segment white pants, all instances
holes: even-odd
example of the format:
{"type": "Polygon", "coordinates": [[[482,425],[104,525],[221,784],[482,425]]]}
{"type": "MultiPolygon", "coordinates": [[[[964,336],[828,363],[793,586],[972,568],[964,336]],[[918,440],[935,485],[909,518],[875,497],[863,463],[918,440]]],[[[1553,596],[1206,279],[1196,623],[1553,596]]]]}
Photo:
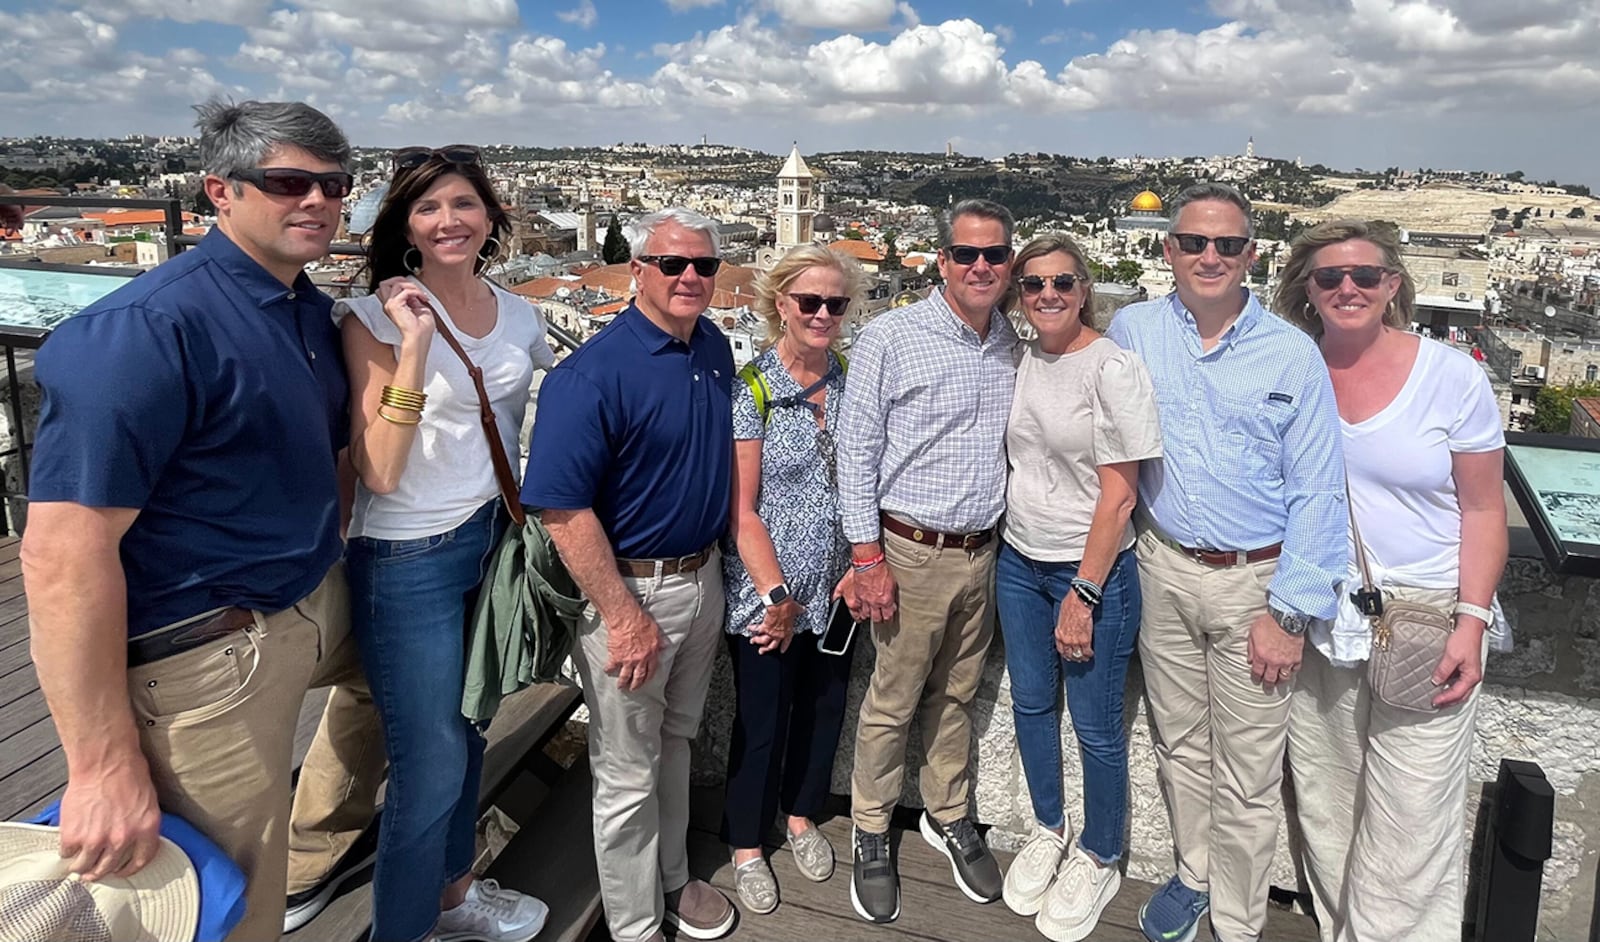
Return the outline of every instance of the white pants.
{"type": "MultiPolygon", "coordinates": [[[[1478,689],[1463,703],[1432,714],[1395,709],[1373,697],[1364,668],[1338,668],[1308,643],[1290,709],[1289,754],[1303,840],[1303,863],[1320,919],[1322,942],[1460,942],[1464,902],[1465,804],[1478,689]]],[[[1450,590],[1405,590],[1406,599],[1445,606],[1455,599],[1450,590]]]]}

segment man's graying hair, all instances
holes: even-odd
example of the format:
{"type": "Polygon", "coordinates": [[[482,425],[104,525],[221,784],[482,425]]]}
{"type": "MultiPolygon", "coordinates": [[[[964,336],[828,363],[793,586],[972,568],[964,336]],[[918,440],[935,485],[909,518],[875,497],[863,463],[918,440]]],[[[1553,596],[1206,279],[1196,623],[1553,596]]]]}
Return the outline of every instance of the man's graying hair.
{"type": "Polygon", "coordinates": [[[240,192],[241,184],[229,178],[232,173],[257,167],[276,147],[289,146],[300,148],[318,159],[335,163],[347,170],[352,156],[347,138],[334,122],[320,111],[302,102],[270,102],[248,101],[236,103],[213,99],[195,106],[197,114],[196,126],[200,132],[200,159],[205,172],[231,181],[235,193],[240,192]]]}
{"type": "Polygon", "coordinates": [[[710,241],[713,256],[720,256],[720,228],[715,220],[682,207],[670,207],[635,219],[624,227],[624,235],[629,244],[631,258],[647,254],[648,241],[660,225],[670,221],[687,230],[704,234],[710,241]]]}
{"type": "Polygon", "coordinates": [[[1195,202],[1210,201],[1218,201],[1230,203],[1240,209],[1244,216],[1247,228],[1245,235],[1253,240],[1255,233],[1255,228],[1251,203],[1239,190],[1227,184],[1212,182],[1200,182],[1187,187],[1171,200],[1168,206],[1168,218],[1171,223],[1176,223],[1183,208],[1195,202]]]}
{"type": "Polygon", "coordinates": [[[939,217],[938,224],[939,248],[947,248],[953,244],[953,227],[956,220],[963,216],[973,216],[1000,222],[1004,231],[1003,244],[1010,246],[1015,226],[1013,216],[1007,208],[1000,204],[989,200],[973,198],[959,201],[939,217]]]}

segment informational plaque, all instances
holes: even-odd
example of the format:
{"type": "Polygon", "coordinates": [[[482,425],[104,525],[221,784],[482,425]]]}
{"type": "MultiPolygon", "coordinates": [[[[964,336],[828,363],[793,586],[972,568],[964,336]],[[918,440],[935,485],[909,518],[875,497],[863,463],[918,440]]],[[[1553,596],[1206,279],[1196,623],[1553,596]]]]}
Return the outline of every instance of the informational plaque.
{"type": "Polygon", "coordinates": [[[74,266],[69,270],[0,265],[0,324],[7,328],[28,328],[47,331],[100,298],[127,283],[128,276],[138,274],[138,269],[92,272],[83,270],[88,266],[74,266]]]}
{"type": "Polygon", "coordinates": [[[1600,439],[1562,435],[1507,432],[1506,478],[1550,566],[1555,572],[1595,576],[1600,575],[1600,439]]]}

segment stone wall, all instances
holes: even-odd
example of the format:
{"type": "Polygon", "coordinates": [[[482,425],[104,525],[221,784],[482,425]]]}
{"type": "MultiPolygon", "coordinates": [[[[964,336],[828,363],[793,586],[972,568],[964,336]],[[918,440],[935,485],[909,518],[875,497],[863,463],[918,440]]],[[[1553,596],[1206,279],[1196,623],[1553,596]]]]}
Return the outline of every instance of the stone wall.
{"type": "MultiPolygon", "coordinates": [[[[1487,800],[1502,757],[1530,759],[1541,764],[1558,793],[1554,857],[1546,867],[1539,939],[1565,942],[1586,937],[1600,842],[1600,579],[1556,576],[1538,559],[1527,531],[1513,530],[1513,558],[1502,584],[1500,599],[1517,632],[1515,651],[1490,656],[1480,709],[1472,767],[1473,786],[1464,830],[1472,834],[1480,801],[1487,800]]],[[[980,686],[974,716],[975,811],[994,846],[1016,850],[1032,828],[1033,816],[1015,742],[1008,684],[998,631],[980,686]]],[[[1126,695],[1130,740],[1129,876],[1159,882],[1171,874],[1172,863],[1167,814],[1158,786],[1140,666],[1134,661],[1126,695]]],[[[732,708],[731,673],[721,647],[695,756],[696,779],[705,785],[722,782],[732,708]]],[[[853,748],[853,725],[873,663],[873,646],[858,641],[844,732],[837,755],[832,791],[847,796],[853,748]]],[[[1064,773],[1068,812],[1081,824],[1081,770],[1069,720],[1063,713],[1064,773]]],[[[1300,890],[1286,833],[1282,831],[1272,873],[1274,886],[1300,890]]],[[[921,806],[914,765],[907,775],[902,801],[906,806],[921,806]]],[[[920,730],[913,724],[909,756],[920,755],[920,730]]]]}

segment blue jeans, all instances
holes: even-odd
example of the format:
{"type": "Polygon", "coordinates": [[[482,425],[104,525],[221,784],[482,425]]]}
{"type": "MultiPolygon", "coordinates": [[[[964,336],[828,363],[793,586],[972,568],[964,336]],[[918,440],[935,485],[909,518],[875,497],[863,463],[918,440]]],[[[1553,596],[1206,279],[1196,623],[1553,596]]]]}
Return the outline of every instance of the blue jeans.
{"type": "Polygon", "coordinates": [[[353,629],[383,729],[389,765],[388,784],[374,877],[372,942],[413,942],[430,934],[439,916],[442,888],[469,872],[474,856],[478,795],[485,741],[480,730],[461,715],[464,674],[465,628],[491,553],[503,531],[506,521],[496,501],[487,503],[457,529],[422,538],[393,541],[360,537],[350,540],[347,556],[353,629]]]}
{"type": "Polygon", "coordinates": [[[1084,823],[1078,844],[1101,863],[1110,864],[1122,857],[1128,795],[1128,746],[1123,720],[1127,671],[1140,623],[1141,598],[1134,552],[1119,553],[1104,583],[1102,603],[1093,614],[1093,656],[1087,663],[1060,658],[1053,637],[1061,604],[1078,570],[1078,563],[1042,562],[1032,560],[1002,543],[996,565],[996,600],[1011,687],[1016,737],[1036,819],[1052,830],[1065,826],[1058,696],[1065,679],[1066,701],[1078,742],[1084,771],[1084,823]]]}

